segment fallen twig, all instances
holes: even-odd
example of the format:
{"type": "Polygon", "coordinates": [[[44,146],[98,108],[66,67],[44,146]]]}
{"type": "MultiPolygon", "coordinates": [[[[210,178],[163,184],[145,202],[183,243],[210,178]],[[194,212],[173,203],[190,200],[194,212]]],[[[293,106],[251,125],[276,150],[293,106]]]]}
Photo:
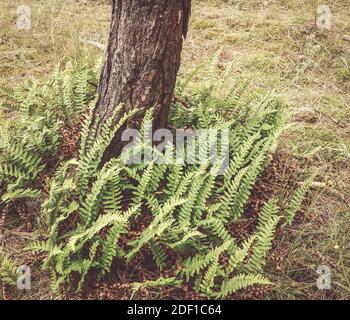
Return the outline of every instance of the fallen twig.
{"type": "Polygon", "coordinates": [[[343,35],[343,37],[342,38],[347,41],[350,41],[350,35],[343,35]]]}
{"type": "MultiPolygon", "coordinates": [[[[310,189],[323,189],[327,192],[334,195],[340,197],[344,202],[344,198],[342,194],[336,190],[335,190],[328,185],[327,183],[319,182],[314,182],[310,184],[310,189]]],[[[304,184],[304,182],[299,182],[297,183],[299,186],[303,186],[304,184]]]]}
{"type": "Polygon", "coordinates": [[[17,231],[8,230],[4,230],[6,231],[2,234],[0,234],[0,241],[3,240],[7,239],[11,237],[21,238],[22,239],[29,240],[33,240],[34,236],[33,237],[33,233],[17,231]]]}
{"type": "Polygon", "coordinates": [[[91,40],[87,40],[79,38],[80,42],[87,45],[91,45],[95,47],[104,51],[106,50],[106,45],[100,43],[96,41],[91,40]]]}

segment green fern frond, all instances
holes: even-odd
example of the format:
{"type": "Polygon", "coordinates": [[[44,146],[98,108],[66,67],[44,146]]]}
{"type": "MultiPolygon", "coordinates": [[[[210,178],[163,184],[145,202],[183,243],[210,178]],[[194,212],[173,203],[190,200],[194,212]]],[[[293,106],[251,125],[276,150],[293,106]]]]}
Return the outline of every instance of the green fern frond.
{"type": "Polygon", "coordinates": [[[95,221],[93,225],[80,233],[74,234],[68,241],[67,246],[71,252],[74,252],[83,246],[85,242],[91,239],[99,232],[104,228],[112,224],[116,223],[125,224],[127,220],[124,216],[119,213],[108,213],[101,216],[95,221]]]}
{"type": "Polygon", "coordinates": [[[281,218],[278,215],[279,209],[274,200],[265,204],[260,214],[256,234],[256,243],[253,248],[253,252],[246,265],[247,270],[253,273],[262,273],[262,268],[265,263],[265,258],[272,247],[272,243],[277,225],[281,218]]]}
{"type": "Polygon", "coordinates": [[[108,196],[106,189],[111,186],[111,179],[115,181],[115,177],[120,173],[121,168],[117,166],[106,170],[102,170],[99,174],[96,181],[92,186],[91,191],[81,205],[80,214],[82,218],[86,225],[90,225],[95,219],[98,214],[100,208],[100,204],[105,200],[105,205],[112,204],[107,200],[111,200],[108,196]]]}
{"type": "Polygon", "coordinates": [[[0,280],[4,282],[7,285],[11,286],[15,286],[17,282],[18,278],[17,266],[15,262],[8,256],[4,253],[3,249],[0,247],[0,276],[0,280]]]}
{"type": "Polygon", "coordinates": [[[165,268],[167,260],[169,259],[167,254],[161,243],[158,242],[154,240],[152,241],[150,241],[150,246],[153,258],[160,271],[161,271],[165,268]]]}
{"type": "Polygon", "coordinates": [[[41,164],[41,158],[30,150],[26,150],[25,146],[19,143],[15,143],[11,144],[7,144],[5,152],[6,152],[8,156],[10,161],[17,165],[22,171],[26,171],[28,175],[32,178],[36,177],[40,171],[42,171],[45,166],[44,164],[41,164]]]}
{"type": "Polygon", "coordinates": [[[172,197],[159,209],[159,213],[155,217],[148,228],[144,230],[139,238],[129,243],[132,248],[130,252],[126,256],[127,261],[130,261],[137,253],[144,246],[152,240],[156,239],[156,238],[161,236],[168,228],[170,228],[175,221],[176,220],[170,217],[175,209],[176,208],[184,204],[187,200],[182,200],[177,197],[172,197]]]}
{"type": "Polygon", "coordinates": [[[128,210],[124,215],[125,221],[118,221],[113,224],[108,232],[106,240],[103,241],[102,246],[101,260],[100,264],[103,269],[102,274],[104,274],[109,271],[111,265],[114,257],[118,254],[118,249],[121,254],[121,250],[118,246],[118,241],[121,235],[127,232],[127,222],[130,217],[137,211],[138,207],[133,207],[128,210]]]}
{"type": "Polygon", "coordinates": [[[230,253],[229,262],[227,266],[225,271],[228,276],[230,274],[239,268],[248,257],[249,252],[256,238],[255,234],[246,240],[242,243],[240,248],[235,246],[232,249],[230,253]]]}
{"type": "Polygon", "coordinates": [[[231,241],[227,241],[222,244],[222,245],[212,249],[206,254],[200,254],[190,258],[185,261],[183,270],[181,272],[186,278],[188,280],[192,277],[199,274],[202,270],[209,266],[209,264],[214,263],[212,262],[217,261],[220,255],[227,250],[228,250],[232,243],[231,241]]]}
{"type": "Polygon", "coordinates": [[[260,275],[251,274],[245,275],[247,274],[242,274],[232,278],[228,281],[223,283],[220,290],[216,295],[217,298],[222,298],[234,293],[239,290],[255,285],[271,285],[272,283],[264,277],[260,275]]]}
{"type": "Polygon", "coordinates": [[[308,191],[311,184],[314,178],[314,176],[312,176],[304,182],[302,186],[294,192],[290,201],[289,205],[285,211],[285,213],[284,211],[286,221],[288,225],[292,225],[293,222],[296,214],[301,207],[302,204],[308,191]]]}
{"type": "Polygon", "coordinates": [[[6,203],[14,200],[23,199],[36,199],[41,195],[41,191],[40,190],[36,190],[29,188],[24,189],[22,188],[16,188],[13,190],[8,190],[1,198],[2,201],[6,203]]]}

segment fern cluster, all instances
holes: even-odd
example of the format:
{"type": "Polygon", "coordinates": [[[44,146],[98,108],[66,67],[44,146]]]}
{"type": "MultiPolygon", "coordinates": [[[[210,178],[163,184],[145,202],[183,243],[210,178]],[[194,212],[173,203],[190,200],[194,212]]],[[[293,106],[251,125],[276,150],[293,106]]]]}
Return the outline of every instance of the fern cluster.
{"type": "Polygon", "coordinates": [[[2,202],[8,202],[13,200],[38,198],[40,194],[37,181],[40,174],[45,170],[46,164],[57,160],[61,139],[59,128],[64,125],[76,121],[89,102],[94,99],[96,93],[97,77],[98,70],[88,68],[85,64],[76,66],[69,63],[62,70],[58,65],[52,76],[45,82],[41,84],[32,81],[9,92],[3,99],[1,105],[0,116],[4,111],[13,115],[6,118],[0,128],[0,193],[2,202]]]}
{"type": "Polygon", "coordinates": [[[303,184],[300,188],[295,191],[290,200],[290,202],[286,210],[285,211],[285,215],[286,223],[291,226],[293,222],[296,214],[302,205],[303,202],[312,182],[314,178],[314,175],[313,175],[303,183],[303,184]]]}
{"type": "Polygon", "coordinates": [[[17,284],[18,274],[17,270],[17,266],[13,260],[5,253],[3,248],[1,246],[0,248],[0,281],[1,281],[6,285],[10,286],[14,286],[17,284]]]}
{"type": "MultiPolygon", "coordinates": [[[[223,298],[239,290],[255,284],[266,285],[271,284],[263,274],[264,261],[271,247],[275,229],[281,218],[280,211],[274,201],[268,202],[262,210],[255,233],[243,242],[238,240],[229,227],[242,217],[249,201],[254,184],[270,160],[278,139],[285,126],[284,105],[273,95],[261,97],[247,93],[248,83],[240,80],[228,91],[223,90],[229,71],[224,74],[219,81],[213,73],[217,66],[211,68],[213,76],[208,86],[195,90],[189,86],[190,78],[180,81],[176,90],[177,98],[172,107],[171,128],[188,127],[203,129],[229,130],[229,166],[223,175],[217,175],[222,167],[222,161],[204,161],[197,163],[155,161],[139,164],[128,164],[128,159],[139,153],[151,152],[161,158],[165,156],[139,138],[128,154],[114,158],[102,164],[102,157],[117,131],[133,116],[135,111],[118,116],[118,124],[107,121],[95,139],[90,138],[95,129],[91,117],[87,116],[82,128],[78,158],[60,162],[50,182],[49,191],[41,207],[41,215],[45,222],[41,226],[45,239],[31,242],[26,249],[45,253],[43,268],[50,271],[53,291],[59,298],[62,285],[72,284],[72,279],[80,279],[74,288],[77,292],[82,290],[88,275],[94,276],[98,280],[109,274],[114,260],[127,266],[133,263],[139,255],[146,254],[150,255],[159,271],[168,270],[173,276],[169,278],[162,277],[142,283],[133,283],[133,289],[163,285],[179,285],[183,280],[191,283],[196,290],[207,297],[223,298]],[[136,238],[125,241],[133,225],[141,223],[148,214],[150,223],[139,231],[136,238]],[[170,263],[171,257],[176,259],[176,264],[170,263]]],[[[95,95],[96,72],[85,68],[76,70],[70,63],[62,74],[57,68],[54,76],[39,94],[34,94],[38,86],[19,105],[32,118],[35,105],[42,111],[43,101],[50,101],[47,117],[43,123],[56,123],[60,121],[73,121],[95,95]]],[[[33,182],[44,168],[45,160],[43,156],[51,144],[45,145],[40,142],[41,152],[32,152],[38,148],[37,142],[24,146],[19,141],[12,143],[9,138],[2,146],[1,179],[6,183],[7,189],[3,200],[8,201],[14,197],[37,197],[39,191],[33,187],[33,182]]],[[[152,118],[152,108],[145,115],[141,131],[145,131],[152,118]]],[[[209,150],[215,141],[209,137],[206,142],[209,150]]],[[[203,146],[195,139],[195,148],[200,151],[203,146]]],[[[122,107],[116,107],[113,119],[121,112],[122,107]]],[[[48,128],[48,133],[56,132],[57,127],[48,128]]],[[[295,203],[287,216],[292,216],[295,203]]]]}
{"type": "MultiPolygon", "coordinates": [[[[268,280],[260,274],[264,259],[271,246],[272,236],[278,220],[269,208],[263,210],[261,219],[255,235],[240,245],[226,227],[228,222],[233,223],[242,216],[257,178],[270,159],[270,152],[284,126],[283,109],[275,97],[251,100],[239,107],[234,115],[229,116],[243,92],[239,90],[232,90],[226,100],[214,97],[215,86],[211,85],[210,91],[199,92],[191,102],[193,105],[180,120],[180,112],[172,123],[174,127],[189,118],[194,128],[230,129],[230,163],[227,172],[222,176],[217,175],[221,163],[205,162],[197,165],[184,163],[160,164],[155,163],[126,165],[120,158],[115,158],[101,166],[102,155],[116,133],[133,113],[122,116],[118,124],[106,123],[97,139],[90,141],[88,134],[92,119],[87,118],[83,126],[79,158],[63,164],[52,181],[50,195],[42,209],[48,223],[48,241],[31,243],[28,249],[48,253],[43,266],[51,269],[56,288],[69,281],[74,274],[81,275],[77,290],[81,289],[88,271],[92,270],[101,277],[108,273],[115,258],[128,265],[142,252],[149,250],[159,270],[174,268],[169,265],[169,254],[175,255],[182,266],[180,270],[172,270],[179,280],[193,281],[195,289],[207,296],[222,297],[253,284],[269,284],[268,280]],[[126,247],[120,245],[120,240],[130,229],[130,223],[143,217],[145,206],[149,210],[153,218],[149,226],[141,232],[138,238],[130,241],[126,247]],[[62,232],[60,227],[72,216],[76,217],[76,223],[73,228],[62,232]],[[226,259],[230,262],[226,266],[221,262],[226,259]],[[131,198],[125,198],[124,194],[131,194],[131,198]],[[249,258],[249,251],[253,249],[253,255],[249,258]],[[188,251],[193,253],[191,257],[187,257],[188,251]]],[[[144,152],[149,148],[140,138],[134,146],[134,155],[138,151],[144,152]]],[[[152,109],[146,115],[142,126],[143,131],[152,118],[152,109]]],[[[120,108],[116,108],[116,113],[120,112],[120,108]]]]}

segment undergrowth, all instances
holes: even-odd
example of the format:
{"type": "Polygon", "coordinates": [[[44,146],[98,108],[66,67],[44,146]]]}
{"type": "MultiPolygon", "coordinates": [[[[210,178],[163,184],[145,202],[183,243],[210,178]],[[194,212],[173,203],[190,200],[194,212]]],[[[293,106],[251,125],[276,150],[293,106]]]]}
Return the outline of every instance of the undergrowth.
{"type": "MultiPolygon", "coordinates": [[[[107,121],[97,139],[91,140],[88,133],[91,129],[91,111],[95,102],[100,63],[93,69],[85,65],[58,67],[51,78],[45,84],[31,83],[10,93],[2,103],[2,114],[12,114],[1,128],[0,184],[1,206],[0,230],[4,230],[16,206],[34,203],[40,209],[35,221],[36,239],[29,243],[26,250],[45,254],[41,267],[51,273],[51,288],[57,298],[62,298],[62,291],[79,292],[83,290],[88,279],[97,283],[107,277],[114,262],[119,267],[128,266],[144,255],[150,256],[154,264],[154,278],[131,283],[134,292],[142,288],[188,284],[205,297],[226,298],[237,291],[253,285],[272,285],[264,271],[265,259],[271,248],[276,229],[279,224],[291,224],[302,202],[310,181],[295,193],[287,211],[280,208],[281,199],[272,199],[265,204],[260,213],[255,231],[246,240],[238,241],[232,231],[232,227],[244,214],[257,178],[268,165],[287,120],[285,107],[273,93],[263,96],[249,92],[249,83],[239,78],[225,93],[222,89],[229,76],[230,68],[218,78],[215,58],[211,68],[211,80],[205,85],[191,87],[191,75],[179,81],[169,123],[173,130],[179,128],[229,130],[229,165],[223,175],[218,174],[222,167],[222,161],[173,162],[157,163],[166,156],[139,138],[132,148],[129,157],[152,152],[158,158],[150,163],[130,164],[121,156],[102,164],[102,156],[116,133],[134,113],[124,114],[118,124],[107,121]]],[[[1,264],[3,281],[12,280],[14,270],[8,257],[1,264]]],[[[143,133],[152,119],[152,109],[148,109],[141,126],[143,133]]],[[[213,146],[214,140],[207,139],[207,151],[213,146]]],[[[202,150],[203,146],[196,140],[196,150],[202,150]]],[[[117,107],[115,113],[122,109],[117,107]]]]}

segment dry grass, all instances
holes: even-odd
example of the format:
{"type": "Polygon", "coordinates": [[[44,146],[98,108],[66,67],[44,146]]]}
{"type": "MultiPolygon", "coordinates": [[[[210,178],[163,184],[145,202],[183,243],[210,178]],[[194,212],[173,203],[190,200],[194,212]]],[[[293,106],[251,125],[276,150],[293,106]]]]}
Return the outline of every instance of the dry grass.
{"type": "MultiPolygon", "coordinates": [[[[315,30],[315,12],[318,5],[324,2],[315,0],[263,1],[253,0],[201,1],[197,0],[194,4],[190,35],[185,44],[182,69],[183,73],[208,60],[219,48],[223,50],[220,61],[221,68],[233,60],[235,65],[232,77],[239,75],[251,79],[257,90],[274,90],[280,93],[288,103],[294,120],[280,146],[280,152],[286,155],[286,166],[297,166],[301,180],[317,169],[317,181],[326,183],[326,188],[310,193],[310,203],[303,221],[282,237],[276,246],[287,251],[281,267],[271,263],[266,267],[277,285],[269,298],[306,299],[350,299],[350,128],[350,42],[343,39],[343,35],[350,35],[350,3],[346,0],[327,1],[333,12],[332,29],[326,32],[315,30]],[[332,291],[317,291],[315,269],[321,264],[328,264],[332,270],[332,291]],[[307,115],[300,113],[307,108],[307,115]]],[[[88,56],[92,59],[101,54],[101,50],[80,44],[79,37],[105,43],[109,26],[110,8],[105,1],[92,1],[52,0],[48,1],[30,0],[25,1],[32,9],[32,30],[22,31],[16,28],[16,8],[22,1],[0,0],[0,96],[4,91],[3,86],[14,86],[25,79],[45,77],[57,62],[88,56]]],[[[48,297],[47,290],[42,293],[44,297],[48,297]]],[[[207,75],[199,73],[198,78],[207,75]]]]}

